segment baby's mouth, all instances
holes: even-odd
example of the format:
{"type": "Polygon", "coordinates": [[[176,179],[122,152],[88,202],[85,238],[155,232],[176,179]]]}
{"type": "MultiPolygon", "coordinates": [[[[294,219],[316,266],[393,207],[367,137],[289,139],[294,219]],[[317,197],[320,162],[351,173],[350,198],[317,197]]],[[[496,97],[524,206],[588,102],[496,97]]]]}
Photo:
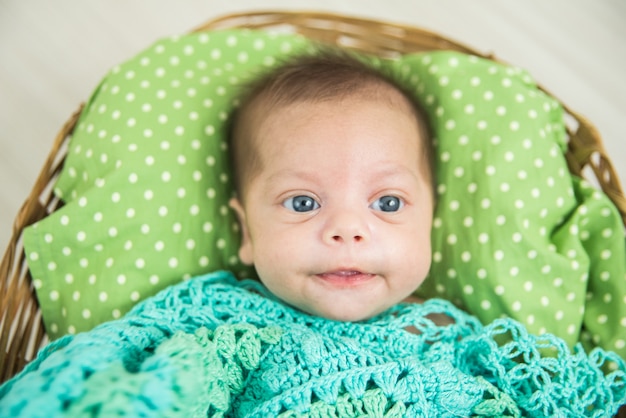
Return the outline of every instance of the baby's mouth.
{"type": "Polygon", "coordinates": [[[353,269],[339,269],[317,274],[316,276],[329,283],[339,285],[354,285],[359,284],[371,279],[376,276],[375,274],[363,272],[359,270],[353,269]]]}

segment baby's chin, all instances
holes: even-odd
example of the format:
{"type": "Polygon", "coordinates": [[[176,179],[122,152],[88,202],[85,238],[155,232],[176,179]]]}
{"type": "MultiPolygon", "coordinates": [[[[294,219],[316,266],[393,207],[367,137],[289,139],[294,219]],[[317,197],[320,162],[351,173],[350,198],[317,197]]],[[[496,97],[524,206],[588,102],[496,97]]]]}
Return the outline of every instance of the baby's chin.
{"type": "Polygon", "coordinates": [[[363,309],[363,307],[359,307],[352,309],[347,308],[343,305],[340,310],[338,305],[331,308],[318,307],[314,309],[304,309],[305,312],[311,315],[321,317],[330,320],[342,322],[358,322],[367,320],[376,316],[384,312],[394,304],[390,304],[389,306],[385,305],[374,309],[363,309]]]}

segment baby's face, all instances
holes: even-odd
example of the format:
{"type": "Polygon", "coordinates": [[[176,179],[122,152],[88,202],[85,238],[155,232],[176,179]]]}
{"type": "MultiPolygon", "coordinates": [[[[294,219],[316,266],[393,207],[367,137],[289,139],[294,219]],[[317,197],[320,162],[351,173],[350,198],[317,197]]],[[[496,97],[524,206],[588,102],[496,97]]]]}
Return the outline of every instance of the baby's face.
{"type": "Polygon", "coordinates": [[[261,281],[280,299],[308,313],[336,320],[357,321],[378,314],[410,295],[423,281],[429,269],[431,253],[430,239],[433,205],[430,183],[424,174],[420,143],[424,139],[415,119],[403,105],[354,98],[338,102],[300,103],[281,108],[267,117],[258,127],[255,143],[262,162],[262,168],[247,185],[243,208],[238,201],[231,202],[242,222],[243,238],[240,254],[242,261],[254,264],[261,281]]]}

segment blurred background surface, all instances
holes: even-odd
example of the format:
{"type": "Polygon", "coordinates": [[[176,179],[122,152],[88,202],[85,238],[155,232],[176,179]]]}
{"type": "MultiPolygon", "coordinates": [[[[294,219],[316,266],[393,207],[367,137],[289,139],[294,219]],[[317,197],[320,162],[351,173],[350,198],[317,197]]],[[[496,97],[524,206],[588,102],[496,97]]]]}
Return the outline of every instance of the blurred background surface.
{"type": "Polygon", "coordinates": [[[531,0],[508,2],[493,0],[233,0],[226,1],[207,0],[0,0],[0,249],[3,253],[11,234],[13,220],[32,187],[60,127],[90,94],[100,80],[111,67],[135,55],[161,37],[184,33],[213,18],[230,13],[272,9],[332,12],[419,26],[444,35],[530,71],[537,81],[572,109],[590,119],[599,130],[622,181],[626,181],[626,45],[626,2],[622,0],[531,0]]]}

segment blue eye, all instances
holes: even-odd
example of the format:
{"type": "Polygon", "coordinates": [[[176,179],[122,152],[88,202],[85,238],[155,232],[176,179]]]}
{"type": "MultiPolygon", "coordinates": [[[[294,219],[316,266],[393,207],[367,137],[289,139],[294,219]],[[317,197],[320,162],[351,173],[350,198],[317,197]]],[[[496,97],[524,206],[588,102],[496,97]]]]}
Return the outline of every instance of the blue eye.
{"type": "Polygon", "coordinates": [[[283,206],[288,209],[297,212],[307,212],[315,210],[319,208],[320,206],[316,200],[309,196],[303,195],[298,196],[290,197],[283,202],[283,206]]]}
{"type": "Polygon", "coordinates": [[[395,212],[399,210],[404,206],[404,202],[399,198],[395,196],[383,196],[378,199],[372,203],[371,207],[376,210],[384,212],[395,212]]]}

